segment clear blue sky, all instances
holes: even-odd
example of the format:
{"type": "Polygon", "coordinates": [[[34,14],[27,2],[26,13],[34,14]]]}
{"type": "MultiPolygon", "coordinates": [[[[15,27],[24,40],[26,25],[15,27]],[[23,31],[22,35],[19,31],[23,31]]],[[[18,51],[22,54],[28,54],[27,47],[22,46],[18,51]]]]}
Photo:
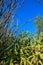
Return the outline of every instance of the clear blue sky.
{"type": "MultiPolygon", "coordinates": [[[[38,16],[43,16],[43,5],[42,5],[43,3],[42,1],[43,1],[43,0],[40,0],[42,3],[42,4],[41,4],[37,2],[34,0],[25,0],[24,4],[19,8],[17,12],[16,12],[19,17],[18,18],[19,26],[20,26],[28,20],[30,20],[30,19],[35,17],[38,16]]],[[[29,23],[24,26],[25,27],[20,28],[20,31],[24,31],[28,30],[32,33],[34,33],[38,30],[35,28],[34,21],[31,20],[29,23]]],[[[17,21],[17,16],[14,20],[14,25],[17,21]],[[16,19],[16,20],[15,21],[15,19],[16,19]]],[[[4,9],[6,9],[6,3],[4,6],[4,9]]],[[[7,4],[11,3],[10,2],[10,0],[9,0],[7,4]]],[[[18,0],[20,2],[23,0],[18,0]]],[[[15,0],[13,0],[13,1],[14,1],[15,0]]],[[[3,11],[4,11],[4,10],[3,9],[3,11]]]]}
{"type": "MultiPolygon", "coordinates": [[[[43,16],[43,5],[40,4],[34,0],[25,0],[25,1],[21,8],[17,11],[17,15],[19,16],[19,26],[25,22],[26,21],[37,16],[43,16]]],[[[35,28],[34,21],[32,21],[30,22],[20,29],[21,30],[25,31],[28,30],[32,33],[35,33],[37,29],[35,28]]]]}

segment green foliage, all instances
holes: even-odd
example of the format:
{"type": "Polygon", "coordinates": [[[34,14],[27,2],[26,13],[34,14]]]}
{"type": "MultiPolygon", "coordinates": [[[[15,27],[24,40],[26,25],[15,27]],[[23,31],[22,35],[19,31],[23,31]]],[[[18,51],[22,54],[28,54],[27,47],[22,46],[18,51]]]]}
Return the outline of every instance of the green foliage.
{"type": "Polygon", "coordinates": [[[35,24],[38,30],[37,29],[39,35],[41,31],[42,33],[43,31],[43,17],[42,16],[38,16],[36,20],[35,19],[35,24]]]}
{"type": "Polygon", "coordinates": [[[20,34],[21,35],[17,37],[12,35],[10,36],[3,49],[4,49],[4,50],[1,56],[0,57],[0,64],[5,65],[17,65],[15,64],[22,65],[43,65],[43,40],[42,42],[43,38],[43,35],[41,31],[39,39],[37,38],[32,34],[31,35],[27,32],[24,33],[20,34]],[[4,53],[4,54],[3,55],[3,53],[4,53]]]}
{"type": "MultiPolygon", "coordinates": [[[[43,65],[43,43],[41,41],[43,38],[42,39],[43,34],[41,32],[40,35],[39,39],[37,39],[33,36],[30,42],[29,41],[29,45],[27,42],[27,45],[21,47],[20,51],[21,59],[20,65],[39,65],[43,65]],[[34,40],[34,44],[33,42],[34,40]],[[41,38],[40,39],[40,37],[41,37],[41,38]],[[26,64],[24,64],[24,63],[25,63],[26,64]]],[[[31,38],[31,37],[30,36],[30,38],[31,38]]]]}

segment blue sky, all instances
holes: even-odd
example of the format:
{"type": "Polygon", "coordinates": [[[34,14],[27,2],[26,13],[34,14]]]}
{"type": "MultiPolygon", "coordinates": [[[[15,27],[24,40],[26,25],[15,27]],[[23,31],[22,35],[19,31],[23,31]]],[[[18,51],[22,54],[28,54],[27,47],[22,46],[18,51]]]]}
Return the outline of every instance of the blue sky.
{"type": "MultiPolygon", "coordinates": [[[[19,26],[20,26],[25,22],[28,20],[37,16],[43,16],[43,5],[42,5],[34,0],[25,0],[25,1],[21,8],[19,8],[19,11],[18,9],[17,14],[19,17],[18,22],[19,20],[19,26]]],[[[25,27],[20,28],[20,32],[21,30],[24,31],[28,30],[32,33],[36,33],[37,29],[35,28],[34,21],[30,21],[29,23],[24,26],[25,27]]]]}
{"type": "MultiPolygon", "coordinates": [[[[37,0],[25,0],[23,5],[17,10],[16,14],[17,14],[16,18],[14,18],[14,22],[13,26],[17,21],[18,18],[18,23],[19,25],[17,26],[20,26],[28,20],[29,20],[36,17],[37,16],[43,16],[43,2],[41,1],[43,1],[43,0],[41,0],[39,1],[42,2],[42,4],[41,4],[37,2],[35,1],[37,0]]],[[[19,29],[19,31],[26,31],[27,30],[31,32],[32,33],[36,33],[37,29],[36,29],[34,24],[34,20],[31,20],[29,23],[19,29]]],[[[10,0],[9,1],[5,3],[3,10],[3,12],[5,8],[6,10],[7,6],[5,5],[8,5],[10,2],[10,0]],[[6,4],[6,3],[7,3],[8,4],[6,4]]],[[[23,0],[18,0],[20,2],[23,0]]],[[[12,12],[15,13],[15,11],[12,12]]],[[[13,1],[15,0],[11,0],[13,1]]],[[[7,11],[8,11],[8,10],[7,9],[7,11]]],[[[14,32],[14,29],[13,30],[14,32]]]]}

